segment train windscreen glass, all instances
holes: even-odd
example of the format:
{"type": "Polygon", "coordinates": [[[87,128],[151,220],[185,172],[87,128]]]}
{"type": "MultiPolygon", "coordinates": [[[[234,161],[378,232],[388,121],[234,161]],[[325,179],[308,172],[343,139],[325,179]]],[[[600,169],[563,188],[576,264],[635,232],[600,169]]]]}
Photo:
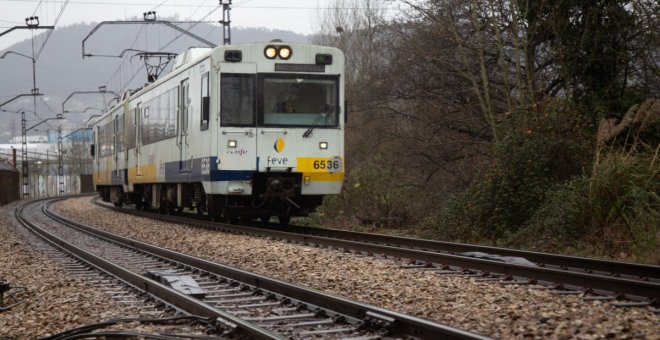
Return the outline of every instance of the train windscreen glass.
{"type": "Polygon", "coordinates": [[[300,126],[333,127],[338,126],[338,77],[312,77],[308,76],[290,77],[273,76],[262,78],[263,93],[263,104],[259,119],[260,126],[300,126]]]}
{"type": "Polygon", "coordinates": [[[221,126],[254,126],[254,111],[255,105],[254,96],[255,90],[254,85],[256,76],[248,74],[221,74],[221,126]]]}

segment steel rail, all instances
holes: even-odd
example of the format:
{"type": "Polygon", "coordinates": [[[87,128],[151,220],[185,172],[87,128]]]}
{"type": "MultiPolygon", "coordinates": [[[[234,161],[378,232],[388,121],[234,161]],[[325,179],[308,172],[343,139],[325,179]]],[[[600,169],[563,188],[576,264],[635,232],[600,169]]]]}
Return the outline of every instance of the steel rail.
{"type": "Polygon", "coordinates": [[[23,209],[32,204],[41,204],[43,200],[53,202],[65,198],[46,199],[24,202],[15,210],[15,216],[19,222],[53,246],[78,258],[82,261],[127,283],[139,289],[149,293],[191,314],[208,317],[213,317],[228,329],[240,332],[252,337],[260,339],[285,339],[277,335],[254,325],[221,310],[214,308],[195,299],[137,273],[132,272],[113,263],[77,247],[31,222],[22,214],[23,209]]]}
{"type": "MultiPolygon", "coordinates": [[[[619,294],[628,295],[636,300],[660,303],[660,283],[591,273],[532,266],[519,265],[484,259],[418,249],[340,239],[329,237],[295,233],[264,228],[216,223],[212,225],[218,229],[231,232],[242,233],[284,239],[302,243],[309,243],[370,253],[384,254],[390,256],[412,259],[432,263],[478,270],[485,272],[496,273],[559,284],[576,286],[597,291],[604,291],[619,294]]],[[[149,217],[208,227],[209,222],[169,215],[165,216],[141,211],[123,209],[101,205],[101,206],[122,212],[149,217]]]]}
{"type": "Polygon", "coordinates": [[[111,240],[117,243],[132,247],[197,268],[260,288],[303,301],[313,301],[314,305],[331,310],[361,320],[369,319],[391,324],[392,329],[396,329],[398,333],[422,339],[450,338],[455,339],[489,339],[489,338],[466,331],[363,303],[357,302],[309,288],[301,287],[279,280],[223,265],[189,255],[177,252],[114,234],[72,221],[56,213],[46,209],[45,212],[52,218],[60,222],[80,229],[91,234],[111,240]]]}
{"type": "Polygon", "coordinates": [[[634,276],[644,278],[660,279],[660,266],[581,257],[563,255],[496,247],[419,239],[417,238],[391,236],[387,235],[348,231],[328,228],[321,228],[291,225],[287,226],[266,226],[270,228],[297,233],[352,240],[364,242],[387,244],[420,249],[453,253],[474,252],[480,252],[505,256],[521,257],[541,265],[552,265],[560,267],[573,268],[617,274],[634,276]]]}

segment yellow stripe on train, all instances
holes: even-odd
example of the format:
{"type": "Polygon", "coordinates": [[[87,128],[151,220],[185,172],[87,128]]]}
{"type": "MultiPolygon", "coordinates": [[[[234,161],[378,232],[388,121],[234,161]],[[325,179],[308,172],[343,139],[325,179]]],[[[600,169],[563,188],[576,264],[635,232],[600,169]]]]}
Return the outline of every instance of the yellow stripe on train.
{"type": "Polygon", "coordinates": [[[317,182],[315,181],[324,182],[342,182],[344,179],[344,172],[332,173],[317,173],[319,172],[311,173],[303,172],[303,177],[309,177],[309,181],[312,182],[317,182]]]}
{"type": "Polygon", "coordinates": [[[139,167],[139,168],[135,166],[129,167],[128,172],[128,177],[129,183],[137,183],[135,184],[144,183],[155,183],[157,180],[157,169],[156,164],[147,164],[139,167]]]}

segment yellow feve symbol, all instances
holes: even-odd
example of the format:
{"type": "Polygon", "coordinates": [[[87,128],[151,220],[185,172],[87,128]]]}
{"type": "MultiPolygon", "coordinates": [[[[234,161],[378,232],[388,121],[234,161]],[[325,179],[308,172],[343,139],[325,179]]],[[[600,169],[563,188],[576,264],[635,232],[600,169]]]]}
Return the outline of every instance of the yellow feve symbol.
{"type": "Polygon", "coordinates": [[[280,138],[277,139],[274,144],[274,148],[276,152],[280,153],[283,151],[285,144],[285,143],[284,139],[280,137],[280,138]]]}

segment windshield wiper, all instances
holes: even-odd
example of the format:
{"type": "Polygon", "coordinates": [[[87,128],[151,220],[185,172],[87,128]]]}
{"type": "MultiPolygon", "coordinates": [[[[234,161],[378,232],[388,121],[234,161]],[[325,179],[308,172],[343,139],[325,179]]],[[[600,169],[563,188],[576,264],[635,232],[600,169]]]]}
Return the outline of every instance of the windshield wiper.
{"type": "Polygon", "coordinates": [[[325,118],[327,114],[326,112],[321,112],[318,117],[317,117],[309,128],[304,132],[303,137],[306,138],[310,136],[312,132],[313,129],[318,125],[322,118],[325,118]]]}

